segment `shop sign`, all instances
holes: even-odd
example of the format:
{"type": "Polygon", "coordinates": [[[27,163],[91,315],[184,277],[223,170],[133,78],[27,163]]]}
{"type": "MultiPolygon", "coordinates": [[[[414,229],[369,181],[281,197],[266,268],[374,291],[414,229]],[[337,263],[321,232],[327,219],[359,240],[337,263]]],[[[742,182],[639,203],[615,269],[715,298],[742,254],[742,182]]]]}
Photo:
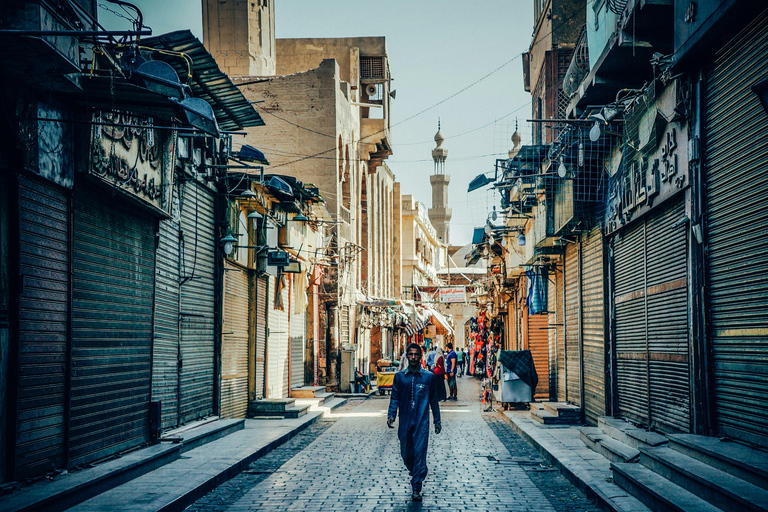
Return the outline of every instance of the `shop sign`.
{"type": "Polygon", "coordinates": [[[142,118],[123,113],[113,112],[94,113],[88,173],[98,178],[155,210],[168,214],[170,209],[174,156],[174,131],[155,129],[151,118],[142,118]]]}
{"type": "Polygon", "coordinates": [[[655,152],[647,156],[640,156],[625,163],[622,170],[610,178],[605,221],[606,233],[611,233],[628,224],[633,220],[643,215],[689,185],[688,145],[687,130],[680,126],[668,126],[660,145],[655,152]]]}
{"type": "Polygon", "coordinates": [[[454,286],[452,287],[443,287],[439,289],[439,302],[444,303],[466,303],[466,286],[454,286]]]}

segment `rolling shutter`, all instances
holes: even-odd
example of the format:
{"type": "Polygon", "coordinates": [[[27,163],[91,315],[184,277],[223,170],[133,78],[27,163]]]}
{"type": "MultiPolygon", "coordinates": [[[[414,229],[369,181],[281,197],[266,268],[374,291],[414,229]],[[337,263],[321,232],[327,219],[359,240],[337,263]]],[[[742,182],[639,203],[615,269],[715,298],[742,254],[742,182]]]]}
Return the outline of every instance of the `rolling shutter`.
{"type": "Polygon", "coordinates": [[[566,372],[565,339],[565,281],[563,273],[563,267],[561,266],[556,274],[556,328],[556,341],[557,345],[556,349],[557,367],[557,401],[566,402],[566,372]]]}
{"type": "Polygon", "coordinates": [[[582,278],[581,282],[582,292],[582,330],[584,386],[584,407],[586,423],[596,426],[598,417],[606,414],[605,381],[605,357],[604,324],[605,312],[603,258],[603,239],[599,226],[595,226],[582,238],[582,278]]]}
{"type": "Polygon", "coordinates": [[[78,466],[137,446],[149,440],[149,418],[155,247],[155,221],[109,193],[108,189],[95,188],[83,183],[75,188],[73,248],[71,387],[69,466],[78,466]]]}
{"type": "Polygon", "coordinates": [[[621,234],[614,242],[613,268],[616,317],[615,321],[616,343],[617,400],[620,415],[637,422],[667,431],[690,431],[690,388],[687,271],[688,251],[687,226],[682,200],[678,200],[656,215],[646,217],[621,234]]]}
{"type": "Polygon", "coordinates": [[[256,286],[255,321],[256,330],[255,335],[254,380],[254,394],[253,399],[265,398],[266,353],[267,339],[267,302],[268,278],[264,276],[255,278],[256,286]]]}
{"type": "Polygon", "coordinates": [[[18,326],[19,331],[15,477],[21,479],[64,467],[66,459],[64,440],[65,436],[65,392],[67,353],[69,289],[69,218],[68,191],[51,183],[19,177],[18,188],[19,241],[18,245],[19,271],[21,281],[18,326]]]}
{"type": "Polygon", "coordinates": [[[762,445],[768,445],[768,297],[768,179],[768,117],[750,87],[768,76],[768,10],[750,20],[744,20],[746,27],[734,37],[724,43],[714,56],[714,64],[708,72],[705,97],[706,163],[705,190],[707,206],[706,224],[708,241],[709,332],[711,344],[715,426],[720,433],[762,445]]]}
{"type": "Polygon", "coordinates": [[[287,310],[288,298],[287,287],[283,287],[280,293],[284,310],[275,308],[276,288],[278,280],[270,276],[267,310],[268,319],[267,356],[267,381],[268,387],[267,398],[286,398],[289,394],[289,352],[289,322],[287,310]]]}
{"type": "Polygon", "coordinates": [[[565,354],[566,392],[563,400],[580,406],[580,353],[579,340],[580,320],[579,297],[579,254],[578,243],[569,243],[565,251],[565,268],[564,272],[565,286],[565,354]]]}
{"type": "Polygon", "coordinates": [[[306,325],[306,314],[304,310],[295,314],[291,314],[290,339],[291,365],[291,388],[304,387],[305,361],[306,325]]]}
{"type": "Polygon", "coordinates": [[[180,316],[181,320],[180,337],[181,364],[180,369],[180,423],[184,423],[213,413],[214,352],[215,266],[214,196],[204,185],[187,178],[181,185],[180,199],[181,217],[180,251],[180,316]]]}
{"type": "MultiPolygon", "coordinates": [[[[549,354],[549,395],[548,400],[553,401],[557,401],[558,366],[557,353],[558,346],[557,342],[559,329],[557,317],[557,275],[560,272],[550,272],[549,277],[548,302],[548,332],[549,354]]],[[[514,318],[514,311],[511,300],[509,304],[512,312],[509,318],[514,318]]]]}
{"type": "Polygon", "coordinates": [[[548,320],[548,314],[538,314],[534,315],[528,315],[528,348],[531,352],[534,364],[538,377],[538,383],[534,393],[534,399],[547,401],[549,398],[549,379],[548,375],[549,361],[548,353],[549,349],[548,320]]]}
{"type": "Polygon", "coordinates": [[[249,302],[248,271],[238,267],[230,262],[226,262],[224,279],[223,330],[222,335],[220,416],[231,418],[241,418],[246,416],[248,405],[248,356],[249,334],[249,302]]]}
{"type": "Polygon", "coordinates": [[[180,324],[179,311],[179,221],[174,219],[160,221],[155,274],[155,306],[152,378],[152,401],[161,401],[161,428],[166,429],[178,426],[179,422],[178,410],[179,406],[178,394],[179,386],[179,328],[180,324]]]}

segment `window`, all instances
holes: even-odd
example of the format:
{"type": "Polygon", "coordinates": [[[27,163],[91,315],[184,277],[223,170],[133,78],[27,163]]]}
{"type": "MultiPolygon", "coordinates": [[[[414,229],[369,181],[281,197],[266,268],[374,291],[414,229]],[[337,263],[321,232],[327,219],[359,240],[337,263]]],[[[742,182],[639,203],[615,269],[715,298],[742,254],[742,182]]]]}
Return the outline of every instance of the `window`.
{"type": "Polygon", "coordinates": [[[380,80],[386,79],[384,65],[384,57],[378,57],[360,56],[360,77],[362,80],[371,79],[382,79],[380,80]]]}

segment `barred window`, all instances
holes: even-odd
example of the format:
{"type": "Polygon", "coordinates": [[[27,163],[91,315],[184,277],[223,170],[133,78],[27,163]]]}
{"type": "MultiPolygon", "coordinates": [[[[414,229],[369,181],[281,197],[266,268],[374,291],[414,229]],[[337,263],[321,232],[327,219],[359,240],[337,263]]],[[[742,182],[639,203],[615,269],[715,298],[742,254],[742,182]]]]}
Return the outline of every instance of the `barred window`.
{"type": "Polygon", "coordinates": [[[372,57],[360,56],[360,67],[361,79],[385,79],[384,64],[384,57],[372,57]]]}

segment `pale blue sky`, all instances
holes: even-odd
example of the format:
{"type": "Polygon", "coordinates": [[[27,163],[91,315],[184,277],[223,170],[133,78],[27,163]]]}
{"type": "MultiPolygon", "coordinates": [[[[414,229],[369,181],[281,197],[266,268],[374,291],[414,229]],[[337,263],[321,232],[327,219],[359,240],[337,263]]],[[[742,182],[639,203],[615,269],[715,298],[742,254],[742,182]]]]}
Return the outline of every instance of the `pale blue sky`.
{"type": "MultiPolygon", "coordinates": [[[[449,202],[453,209],[451,228],[451,245],[463,245],[470,241],[473,226],[481,226],[498,196],[485,191],[466,193],[468,182],[478,174],[493,171],[495,158],[502,158],[510,148],[515,116],[519,119],[524,144],[531,139],[525,120],[530,118],[530,94],[524,91],[520,55],[529,48],[533,26],[533,0],[378,0],[276,0],[276,37],[323,37],[386,36],[391,72],[397,96],[392,105],[392,135],[394,154],[386,161],[401,183],[403,194],[411,194],[428,206],[432,203],[429,176],[432,172],[431,150],[439,116],[448,152],[445,172],[450,175],[449,202]],[[455,97],[409,121],[398,123],[461,90],[511,60],[510,64],[455,97]]],[[[188,28],[202,41],[201,0],[139,0],[132,2],[140,7],[154,35],[188,28]]],[[[99,18],[112,27],[129,28],[126,20],[109,20],[110,14],[101,9],[99,18]]],[[[117,6],[105,3],[111,10],[117,6]]]]}

